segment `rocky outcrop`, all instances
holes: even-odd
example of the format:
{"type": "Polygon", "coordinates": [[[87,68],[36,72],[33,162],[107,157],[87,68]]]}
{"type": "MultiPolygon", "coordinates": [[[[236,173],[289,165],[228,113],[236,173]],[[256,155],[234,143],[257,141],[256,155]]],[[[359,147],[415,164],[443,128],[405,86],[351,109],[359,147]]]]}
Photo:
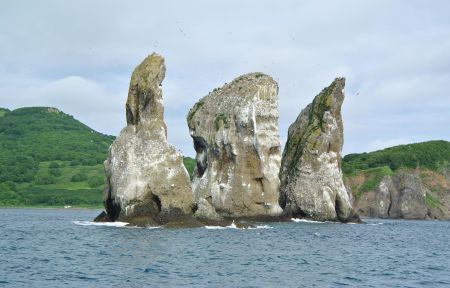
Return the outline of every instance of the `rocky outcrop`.
{"type": "Polygon", "coordinates": [[[346,177],[346,181],[347,187],[351,188],[355,198],[354,207],[360,216],[374,218],[413,219],[450,219],[450,177],[447,177],[446,173],[440,173],[435,171],[415,169],[401,169],[401,170],[385,175],[378,181],[376,171],[362,171],[346,177]],[[364,189],[370,181],[375,183],[374,189],[364,189]]]}
{"type": "Polygon", "coordinates": [[[113,143],[110,148],[108,158],[105,162],[106,184],[104,195],[106,213],[103,218],[112,221],[124,221],[135,225],[146,226],[160,225],[173,221],[178,221],[192,213],[192,196],[190,178],[183,164],[182,157],[172,145],[168,144],[166,134],[166,127],[163,116],[164,111],[161,86],[166,70],[163,57],[153,53],[145,59],[133,72],[131,79],[126,107],[127,125],[113,143]]]}
{"type": "Polygon", "coordinates": [[[187,120],[196,153],[196,159],[197,165],[193,180],[194,201],[197,207],[196,216],[200,218],[217,220],[229,217],[248,217],[275,216],[281,214],[281,209],[278,204],[279,183],[278,174],[281,160],[278,127],[278,113],[277,102],[278,84],[270,77],[260,73],[254,73],[241,76],[220,88],[216,89],[200,100],[190,109],[187,120]]]}
{"type": "Polygon", "coordinates": [[[344,185],[341,169],[341,152],[343,144],[343,124],[341,116],[341,106],[344,100],[344,94],[345,78],[337,78],[331,85],[323,90],[300,114],[296,120],[289,128],[287,141],[283,154],[280,173],[281,186],[279,203],[284,210],[285,214],[297,217],[304,217],[320,221],[331,220],[349,221],[353,219],[351,199],[344,185]]]}

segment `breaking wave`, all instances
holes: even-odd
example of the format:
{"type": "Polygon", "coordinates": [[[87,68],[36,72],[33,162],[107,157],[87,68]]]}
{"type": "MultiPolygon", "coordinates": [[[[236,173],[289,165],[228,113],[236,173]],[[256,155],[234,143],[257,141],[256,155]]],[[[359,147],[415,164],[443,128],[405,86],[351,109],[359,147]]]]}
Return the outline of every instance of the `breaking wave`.
{"type": "Polygon", "coordinates": [[[323,221],[325,222],[321,221],[317,221],[304,219],[296,218],[292,218],[291,221],[298,223],[316,223],[321,224],[332,223],[334,222],[323,221]]]}
{"type": "MultiPolygon", "coordinates": [[[[99,226],[110,227],[114,227],[137,228],[142,228],[144,229],[143,227],[131,226],[126,226],[130,223],[124,222],[102,222],[84,221],[72,221],[72,223],[77,225],[84,226],[99,226]]],[[[160,226],[155,226],[153,227],[145,227],[145,229],[154,229],[158,229],[162,227],[160,226]]]]}
{"type": "Polygon", "coordinates": [[[230,225],[226,226],[204,226],[205,229],[215,230],[232,229],[248,230],[261,229],[271,229],[274,228],[268,225],[257,225],[253,227],[243,227],[241,228],[236,226],[236,225],[233,221],[230,225]]]}
{"type": "Polygon", "coordinates": [[[101,222],[83,221],[72,221],[72,223],[77,225],[84,226],[97,226],[116,227],[124,227],[130,223],[124,222],[101,222]]]}

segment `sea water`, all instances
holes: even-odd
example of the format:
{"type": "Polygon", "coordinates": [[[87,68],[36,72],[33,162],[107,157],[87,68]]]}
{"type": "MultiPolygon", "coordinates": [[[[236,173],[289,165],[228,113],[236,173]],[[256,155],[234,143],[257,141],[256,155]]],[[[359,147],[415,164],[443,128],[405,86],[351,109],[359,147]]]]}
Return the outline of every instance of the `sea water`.
{"type": "Polygon", "coordinates": [[[202,228],[182,229],[155,228],[151,229],[125,227],[125,223],[101,224],[90,222],[101,211],[74,209],[0,209],[0,287],[263,287],[450,287],[450,222],[428,221],[366,220],[366,224],[354,225],[305,221],[297,219],[287,223],[262,223],[254,229],[239,229],[234,225],[225,228],[210,226],[202,228]]]}

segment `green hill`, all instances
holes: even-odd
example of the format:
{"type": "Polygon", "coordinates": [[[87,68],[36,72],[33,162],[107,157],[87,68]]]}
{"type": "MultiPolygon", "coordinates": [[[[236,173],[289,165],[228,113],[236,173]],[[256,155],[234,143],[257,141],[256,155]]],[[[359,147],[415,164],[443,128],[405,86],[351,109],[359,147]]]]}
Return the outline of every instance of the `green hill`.
{"type": "Polygon", "coordinates": [[[378,195],[377,187],[386,176],[396,177],[398,175],[408,174],[419,178],[422,186],[426,192],[425,201],[429,210],[429,217],[445,218],[450,210],[450,198],[449,194],[450,180],[450,142],[444,141],[430,141],[427,142],[396,146],[382,150],[368,153],[354,154],[350,154],[344,157],[342,161],[342,169],[344,173],[344,181],[351,190],[356,201],[356,207],[362,209],[360,212],[365,213],[371,209],[378,211],[383,210],[378,205],[379,201],[377,197],[383,197],[378,195]]]}
{"type": "Polygon", "coordinates": [[[33,107],[29,108],[22,108],[12,111],[0,108],[0,206],[36,206],[72,205],[83,206],[101,206],[101,194],[104,179],[102,163],[106,157],[108,149],[115,137],[97,132],[70,116],[54,108],[44,107],[33,107]]]}
{"type": "MultiPolygon", "coordinates": [[[[106,158],[108,149],[115,137],[97,132],[70,116],[54,108],[44,107],[17,108],[14,112],[0,107],[0,206],[41,206],[60,207],[66,205],[82,207],[102,207],[102,193],[104,182],[103,162],[106,158]]],[[[185,156],[184,161],[191,176],[195,165],[195,160],[185,156]]]]}
{"type": "Polygon", "coordinates": [[[344,174],[350,174],[359,171],[387,166],[394,171],[400,168],[426,168],[435,171],[443,167],[447,167],[450,163],[450,142],[444,141],[431,141],[427,142],[396,146],[378,151],[368,153],[354,154],[346,155],[343,159],[342,166],[344,174]]]}

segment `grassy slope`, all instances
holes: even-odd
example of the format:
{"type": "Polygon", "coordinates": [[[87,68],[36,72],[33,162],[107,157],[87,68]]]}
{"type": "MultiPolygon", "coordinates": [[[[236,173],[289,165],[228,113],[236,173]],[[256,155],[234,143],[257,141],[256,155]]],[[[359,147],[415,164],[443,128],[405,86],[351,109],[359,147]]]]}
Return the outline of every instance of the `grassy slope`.
{"type": "Polygon", "coordinates": [[[415,167],[427,168],[434,171],[449,165],[450,161],[450,142],[444,141],[430,141],[427,142],[397,146],[374,152],[357,154],[351,154],[344,156],[342,165],[344,174],[349,174],[357,171],[386,166],[389,166],[392,170],[396,170],[400,168],[417,168],[415,167]]]}
{"type": "Polygon", "coordinates": [[[8,112],[10,111],[8,109],[0,108],[0,117],[2,117],[8,112]]]}
{"type": "Polygon", "coordinates": [[[101,207],[104,176],[102,163],[106,157],[108,148],[114,137],[98,133],[70,116],[55,109],[44,107],[30,107],[11,111],[0,109],[0,206],[57,206],[70,205],[86,207],[101,207]],[[75,183],[72,177],[78,174],[82,176],[75,183]]]}

